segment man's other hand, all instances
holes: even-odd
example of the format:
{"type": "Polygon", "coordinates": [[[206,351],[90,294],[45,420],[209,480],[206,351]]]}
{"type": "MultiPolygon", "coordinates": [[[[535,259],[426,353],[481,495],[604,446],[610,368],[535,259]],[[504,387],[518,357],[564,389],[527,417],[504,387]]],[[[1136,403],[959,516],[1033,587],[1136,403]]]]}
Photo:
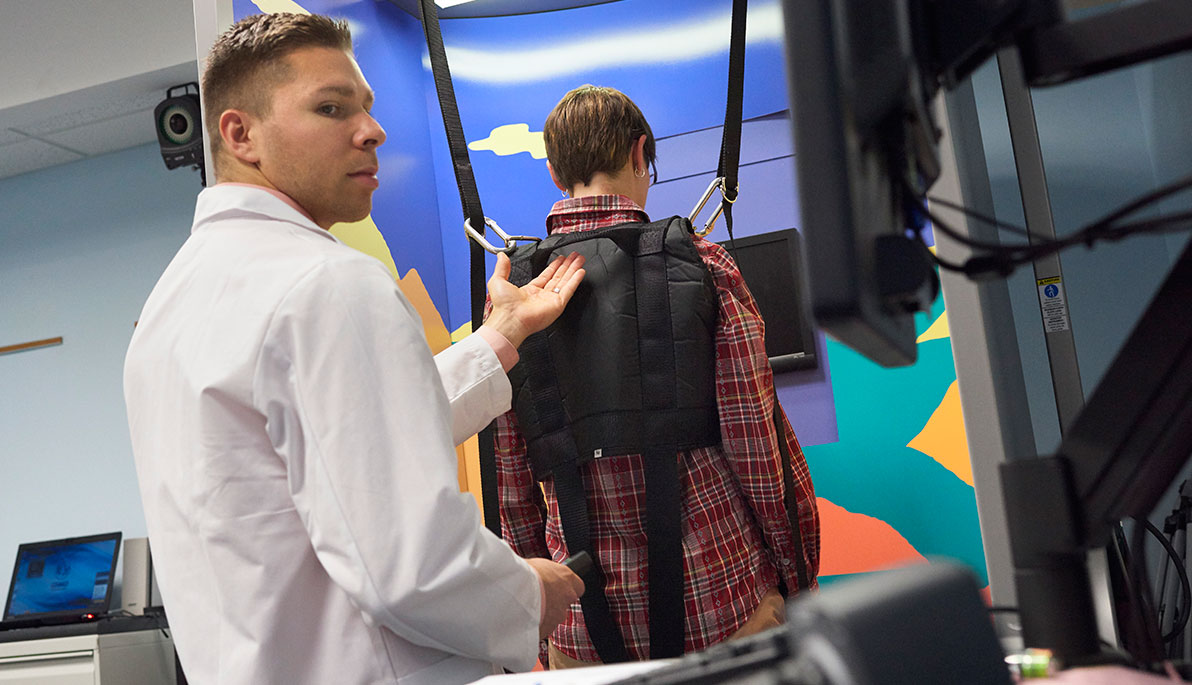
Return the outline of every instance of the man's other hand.
{"type": "Polygon", "coordinates": [[[514,347],[519,347],[526,337],[550,325],[562,312],[584,276],[584,257],[576,253],[563,257],[556,257],[539,276],[520,288],[509,282],[508,278],[511,272],[511,263],[504,253],[497,255],[497,261],[493,275],[487,283],[492,309],[485,323],[506,337],[514,347]]]}
{"type": "Polygon", "coordinates": [[[544,558],[530,558],[526,560],[541,579],[544,594],[542,615],[540,625],[540,639],[546,639],[566,617],[570,606],[584,593],[584,584],[580,577],[563,565],[544,558]]]}

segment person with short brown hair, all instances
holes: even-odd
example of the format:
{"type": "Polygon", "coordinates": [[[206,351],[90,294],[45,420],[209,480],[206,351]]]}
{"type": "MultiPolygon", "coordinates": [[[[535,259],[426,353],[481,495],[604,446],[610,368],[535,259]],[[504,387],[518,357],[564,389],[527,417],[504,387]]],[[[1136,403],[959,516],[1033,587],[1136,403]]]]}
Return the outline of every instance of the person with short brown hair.
{"type": "Polygon", "coordinates": [[[621,92],[611,88],[585,85],[566,94],[547,117],[543,133],[547,154],[554,177],[564,190],[588,184],[594,174],[615,175],[623,166],[637,140],[642,136],[642,169],[654,166],[656,153],[654,136],[647,121],[636,104],[621,92]]]}
{"type": "MultiPolygon", "coordinates": [[[[678,468],[681,480],[684,605],[683,651],[697,651],[726,639],[754,634],[784,622],[784,597],[816,589],[819,555],[819,520],[811,477],[795,435],[777,401],[764,343],[764,321],[732,258],[721,246],[693,235],[694,245],[714,284],[717,312],[714,337],[715,401],[719,415],[719,444],[680,452],[678,468]],[[781,460],[788,453],[799,528],[790,525],[781,460]]],[[[544,130],[550,176],[566,198],[555,203],[546,220],[548,235],[590,231],[613,225],[650,222],[644,210],[651,180],[648,168],[655,162],[655,140],[643,113],[627,96],[615,89],[585,85],[566,94],[546,119],[544,130]]],[[[605,579],[605,595],[630,659],[651,658],[646,517],[643,454],[600,455],[579,467],[585,489],[590,541],[605,579]]],[[[495,439],[502,534],[522,557],[563,559],[577,551],[567,547],[560,514],[560,498],[552,478],[537,483],[518,413],[511,411],[498,418],[495,439]]],[[[601,661],[579,605],[574,603],[568,617],[550,637],[544,660],[553,668],[589,665],[601,661]]],[[[554,360],[560,377],[568,363],[588,363],[588,359],[554,360]]],[[[599,301],[600,292],[589,293],[588,307],[599,301]]]]}
{"type": "Polygon", "coordinates": [[[559,316],[584,274],[580,257],[561,258],[525,287],[509,284],[510,261],[499,259],[489,287],[494,313],[477,333],[432,358],[419,316],[381,262],[346,246],[327,230],[335,223],[366,218],[379,183],[378,150],[386,134],[370,112],[375,97],[353,56],[347,24],[314,15],[276,14],[247,17],[217,39],[202,83],[218,183],[198,194],[192,233],[161,276],[144,306],[125,359],[124,384],[131,440],[157,576],[182,667],[193,684],[395,683],[435,685],[470,682],[504,668],[526,670],[534,665],[537,641],[556,626],[584,586],[574,572],[546,559],[524,561],[481,525],[475,501],[459,491],[455,447],[511,405],[506,370],[518,360],[517,345],[559,316]]]}

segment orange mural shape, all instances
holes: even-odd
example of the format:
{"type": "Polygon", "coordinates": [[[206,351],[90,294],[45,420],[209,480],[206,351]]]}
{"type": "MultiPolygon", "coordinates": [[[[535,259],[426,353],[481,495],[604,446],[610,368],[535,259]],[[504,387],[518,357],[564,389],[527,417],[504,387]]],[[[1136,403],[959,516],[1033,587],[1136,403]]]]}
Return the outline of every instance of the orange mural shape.
{"type": "Polygon", "coordinates": [[[973,487],[973,476],[957,381],[953,381],[946,392],[943,399],[922,430],[907,446],[930,457],[946,468],[967,484],[973,487]]]}
{"type": "Polygon", "coordinates": [[[819,496],[817,500],[821,526],[820,576],[868,572],[921,563],[927,563],[927,559],[914,548],[905,538],[886,522],[870,516],[851,512],[819,496]]]}
{"type": "Polygon", "coordinates": [[[428,344],[434,355],[452,345],[451,335],[427,291],[424,284],[416,270],[410,270],[406,275],[398,281],[399,288],[420,315],[428,344]]]}

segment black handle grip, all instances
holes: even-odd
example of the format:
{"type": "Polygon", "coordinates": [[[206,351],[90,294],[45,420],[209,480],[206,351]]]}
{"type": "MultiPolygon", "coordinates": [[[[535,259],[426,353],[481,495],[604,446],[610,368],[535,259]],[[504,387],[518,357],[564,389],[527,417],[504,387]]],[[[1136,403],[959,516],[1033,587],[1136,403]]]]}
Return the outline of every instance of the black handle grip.
{"type": "Polygon", "coordinates": [[[564,560],[563,565],[570,569],[587,582],[587,579],[593,567],[592,557],[587,552],[582,550],[564,560]]]}

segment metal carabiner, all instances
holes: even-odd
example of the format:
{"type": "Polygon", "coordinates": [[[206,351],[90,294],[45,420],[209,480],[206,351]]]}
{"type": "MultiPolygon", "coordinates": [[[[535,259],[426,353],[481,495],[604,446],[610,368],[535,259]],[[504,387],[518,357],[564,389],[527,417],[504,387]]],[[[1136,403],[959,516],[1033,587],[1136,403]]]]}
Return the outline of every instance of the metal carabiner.
{"type": "Polygon", "coordinates": [[[466,234],[488,252],[494,254],[510,252],[516,248],[519,240],[526,241],[539,242],[542,238],[531,236],[511,236],[505,233],[495,221],[486,216],[484,220],[486,227],[490,228],[502,239],[504,246],[500,248],[494,246],[481,234],[472,227],[469,219],[465,219],[464,225],[466,234]]]}
{"type": "Polygon", "coordinates": [[[698,236],[703,237],[707,235],[713,230],[715,222],[723,212],[723,202],[734,203],[736,198],[729,200],[725,191],[725,177],[717,177],[712,181],[699,201],[688,217],[693,224],[701,211],[712,196],[714,190],[719,189],[722,195],[722,202],[717,204],[716,209],[704,225],[703,229],[695,232],[698,236]]]}

